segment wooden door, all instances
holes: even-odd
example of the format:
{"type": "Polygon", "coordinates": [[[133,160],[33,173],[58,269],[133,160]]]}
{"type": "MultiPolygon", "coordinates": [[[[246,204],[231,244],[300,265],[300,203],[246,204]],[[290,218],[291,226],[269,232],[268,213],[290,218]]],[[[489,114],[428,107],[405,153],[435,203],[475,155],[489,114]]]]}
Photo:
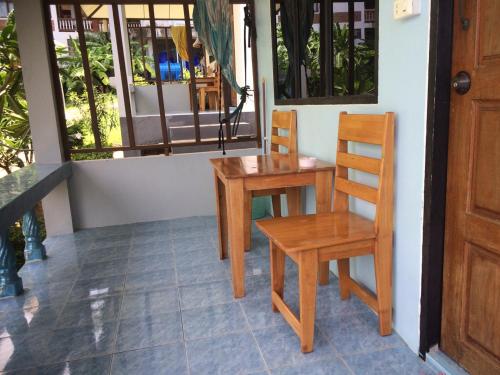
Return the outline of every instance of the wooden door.
{"type": "Polygon", "coordinates": [[[463,70],[471,75],[471,90],[461,96],[452,89],[450,126],[446,216],[443,302],[441,349],[473,374],[500,374],[500,0],[455,0],[453,52],[453,75],[463,70]],[[469,19],[470,24],[467,29],[463,27],[460,14],[469,19]]]}

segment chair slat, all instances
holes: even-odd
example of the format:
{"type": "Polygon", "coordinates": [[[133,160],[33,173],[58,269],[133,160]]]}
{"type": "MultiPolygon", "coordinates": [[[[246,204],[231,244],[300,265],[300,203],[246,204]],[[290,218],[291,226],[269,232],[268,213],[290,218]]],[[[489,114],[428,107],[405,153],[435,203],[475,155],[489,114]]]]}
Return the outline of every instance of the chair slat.
{"type": "Polygon", "coordinates": [[[272,126],[274,128],[287,129],[291,129],[292,125],[295,120],[295,113],[291,112],[281,112],[275,111],[274,113],[273,111],[272,126]]]}
{"type": "Polygon", "coordinates": [[[341,166],[354,169],[377,175],[380,173],[381,160],[379,159],[353,154],[346,153],[342,152],[338,152],[336,162],[337,166],[341,166]]]}
{"type": "Polygon", "coordinates": [[[374,188],[352,181],[343,178],[337,177],[335,181],[335,190],[337,190],[375,204],[377,203],[378,190],[374,188]]]}
{"type": "Polygon", "coordinates": [[[289,146],[290,141],[288,137],[279,136],[275,135],[272,135],[271,142],[273,144],[277,144],[288,148],[289,146]]]}
{"type": "Polygon", "coordinates": [[[382,145],[384,140],[385,122],[385,115],[341,115],[340,120],[338,138],[341,140],[358,142],[371,144],[382,145]]]}

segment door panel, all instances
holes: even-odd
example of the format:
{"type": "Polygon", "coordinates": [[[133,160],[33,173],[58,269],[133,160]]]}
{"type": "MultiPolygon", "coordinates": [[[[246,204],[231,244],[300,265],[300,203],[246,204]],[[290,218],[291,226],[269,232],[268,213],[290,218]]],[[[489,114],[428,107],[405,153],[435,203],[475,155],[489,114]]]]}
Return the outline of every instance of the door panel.
{"type": "Polygon", "coordinates": [[[471,211],[481,215],[491,216],[493,218],[500,218],[500,189],[497,188],[500,183],[500,101],[483,101],[481,102],[473,101],[473,134],[471,147],[473,165],[470,171],[473,184],[471,188],[471,211]]]}
{"type": "Polygon", "coordinates": [[[466,344],[476,350],[480,351],[494,359],[500,357],[500,340],[494,335],[500,331],[500,298],[498,298],[498,294],[492,298],[491,290],[500,290],[500,274],[498,270],[500,266],[500,257],[491,252],[486,249],[470,243],[466,243],[466,254],[465,267],[467,271],[467,286],[465,299],[466,303],[465,308],[463,332],[466,344]]]}
{"type": "Polygon", "coordinates": [[[471,89],[464,96],[452,91],[450,121],[446,214],[442,329],[441,336],[441,349],[473,374],[500,374],[500,36],[500,0],[477,0],[463,1],[455,0],[455,6],[452,74],[462,71],[468,72],[471,78],[471,89]],[[463,13],[470,21],[470,27],[463,29],[459,13],[461,3],[464,8],[463,13]]]}

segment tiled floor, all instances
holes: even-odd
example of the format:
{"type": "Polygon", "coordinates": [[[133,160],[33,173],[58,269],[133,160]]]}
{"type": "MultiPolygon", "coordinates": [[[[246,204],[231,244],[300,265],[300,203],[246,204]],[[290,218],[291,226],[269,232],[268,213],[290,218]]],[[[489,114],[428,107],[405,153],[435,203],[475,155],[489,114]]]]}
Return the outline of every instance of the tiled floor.
{"type": "MultiPolygon", "coordinates": [[[[297,337],[279,315],[272,313],[270,305],[268,243],[258,232],[254,231],[253,248],[246,258],[247,281],[247,296],[239,300],[233,299],[229,275],[229,263],[218,261],[215,243],[215,222],[213,217],[193,218],[81,231],[71,236],[51,238],[46,241],[49,260],[24,266],[20,273],[27,291],[22,297],[0,300],[0,370],[20,374],[192,374],[432,374],[436,373],[410,351],[396,334],[383,338],[378,335],[376,316],[354,297],[348,301],[340,301],[336,279],[318,291],[317,328],[314,353],[301,354],[297,337]]],[[[291,262],[287,267],[287,298],[292,308],[297,306],[296,270],[291,262]]]]}

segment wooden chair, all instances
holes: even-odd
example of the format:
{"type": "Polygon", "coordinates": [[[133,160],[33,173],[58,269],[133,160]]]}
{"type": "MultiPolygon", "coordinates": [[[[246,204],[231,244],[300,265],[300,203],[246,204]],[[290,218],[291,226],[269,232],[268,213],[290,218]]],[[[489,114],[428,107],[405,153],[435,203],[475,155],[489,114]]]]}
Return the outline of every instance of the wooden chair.
{"type": "MultiPolygon", "coordinates": [[[[273,110],[272,115],[271,144],[271,153],[279,153],[284,150],[279,147],[286,148],[286,152],[292,154],[297,153],[297,122],[296,111],[279,111],[273,110]],[[280,133],[280,129],[287,131],[287,134],[280,133]]],[[[251,246],[251,221],[252,197],[267,196],[271,196],[274,217],[281,217],[281,194],[286,194],[286,189],[268,189],[270,190],[254,191],[250,192],[251,198],[246,200],[249,202],[246,215],[247,220],[246,227],[245,249],[249,250],[251,246]]]]}
{"type": "MultiPolygon", "coordinates": [[[[200,111],[206,111],[206,97],[208,96],[210,108],[212,110],[218,110],[219,103],[220,85],[221,76],[220,73],[220,69],[219,67],[215,73],[213,85],[209,86],[199,87],[197,90],[199,94],[199,103],[200,111]]],[[[221,98],[222,100],[221,104],[223,107],[223,94],[221,98]]]]}
{"type": "Polygon", "coordinates": [[[270,239],[271,263],[272,302],[273,311],[279,311],[300,338],[302,352],[309,352],[313,350],[314,327],[318,270],[318,263],[333,260],[338,261],[340,295],[343,300],[349,298],[351,292],[355,294],[378,314],[380,335],[389,335],[392,331],[392,276],[393,160],[394,114],[389,112],[384,115],[351,115],[340,113],[334,192],[333,212],[314,215],[299,216],[258,221],[256,226],[270,239]],[[364,255],[374,255],[376,282],[376,296],[350,277],[349,266],[349,258],[364,255]],[[299,301],[300,317],[296,317],[283,300],[285,260],[285,254],[297,263],[299,275],[299,301]],[[349,208],[349,196],[376,204],[375,221],[369,220],[351,212],[349,208]],[[381,159],[371,158],[354,154],[348,152],[348,141],[380,145],[382,153],[381,159]],[[348,179],[348,169],[361,171],[379,176],[377,189],[348,179]]]}

